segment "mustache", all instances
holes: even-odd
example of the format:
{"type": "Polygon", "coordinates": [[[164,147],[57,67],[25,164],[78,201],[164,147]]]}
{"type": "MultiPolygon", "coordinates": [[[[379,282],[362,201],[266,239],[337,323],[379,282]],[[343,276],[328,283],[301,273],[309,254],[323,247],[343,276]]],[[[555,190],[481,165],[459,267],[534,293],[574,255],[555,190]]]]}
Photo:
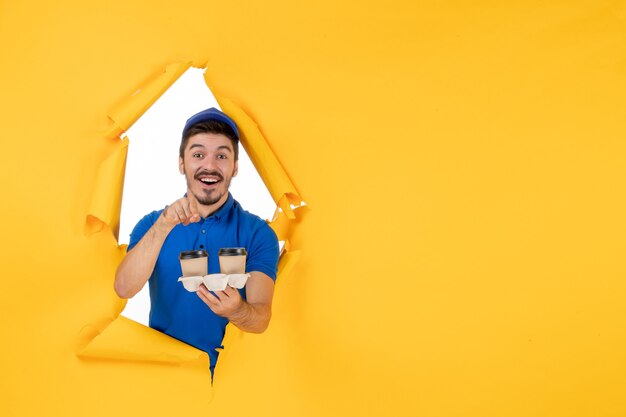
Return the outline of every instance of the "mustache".
{"type": "Polygon", "coordinates": [[[201,170],[201,171],[196,172],[194,176],[194,179],[199,180],[200,177],[202,176],[209,175],[217,177],[221,180],[223,180],[224,179],[222,174],[220,172],[216,171],[201,170]]]}

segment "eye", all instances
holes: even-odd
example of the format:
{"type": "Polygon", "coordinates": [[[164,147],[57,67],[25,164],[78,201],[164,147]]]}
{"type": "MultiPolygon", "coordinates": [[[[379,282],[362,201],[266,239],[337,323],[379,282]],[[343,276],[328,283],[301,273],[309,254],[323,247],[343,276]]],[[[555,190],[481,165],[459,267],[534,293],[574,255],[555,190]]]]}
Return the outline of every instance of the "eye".
{"type": "Polygon", "coordinates": [[[197,153],[193,153],[192,156],[194,158],[202,158],[204,155],[202,153],[196,152],[197,153]]]}
{"type": "Polygon", "coordinates": [[[223,159],[223,160],[227,159],[227,155],[223,154],[218,154],[217,157],[219,159],[223,159]]]}

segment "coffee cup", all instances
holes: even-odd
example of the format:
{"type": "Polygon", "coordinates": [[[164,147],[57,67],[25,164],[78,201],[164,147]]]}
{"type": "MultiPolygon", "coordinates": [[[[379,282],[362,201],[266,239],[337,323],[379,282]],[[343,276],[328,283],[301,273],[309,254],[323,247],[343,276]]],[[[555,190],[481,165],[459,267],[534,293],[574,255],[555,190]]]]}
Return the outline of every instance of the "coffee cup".
{"type": "Polygon", "coordinates": [[[223,248],[218,251],[220,269],[222,274],[245,274],[246,260],[247,253],[245,248],[223,248]]]}
{"type": "Polygon", "coordinates": [[[181,264],[181,268],[183,273],[183,277],[196,276],[202,276],[207,275],[208,269],[208,253],[204,250],[196,250],[192,251],[184,251],[180,253],[179,258],[181,264]]]}

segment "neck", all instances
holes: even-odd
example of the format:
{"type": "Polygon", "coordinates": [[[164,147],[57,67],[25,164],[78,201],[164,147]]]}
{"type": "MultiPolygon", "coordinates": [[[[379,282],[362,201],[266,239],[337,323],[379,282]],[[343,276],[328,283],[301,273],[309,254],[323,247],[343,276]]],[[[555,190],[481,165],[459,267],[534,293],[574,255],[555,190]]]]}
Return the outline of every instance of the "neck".
{"type": "MultiPolygon", "coordinates": [[[[198,210],[201,217],[205,218],[211,215],[221,208],[225,203],[228,199],[229,194],[225,193],[217,202],[210,205],[205,205],[198,202],[198,210]]],[[[188,192],[189,194],[189,189],[188,192]]]]}

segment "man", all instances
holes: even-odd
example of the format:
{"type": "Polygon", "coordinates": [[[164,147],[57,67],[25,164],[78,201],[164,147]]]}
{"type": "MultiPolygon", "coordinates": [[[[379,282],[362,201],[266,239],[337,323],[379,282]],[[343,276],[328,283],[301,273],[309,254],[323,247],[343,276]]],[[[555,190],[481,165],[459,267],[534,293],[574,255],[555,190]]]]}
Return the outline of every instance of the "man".
{"type": "Polygon", "coordinates": [[[211,108],[192,116],[183,129],[179,158],[179,171],[186,177],[187,194],[163,209],[146,215],[136,226],[131,234],[127,255],[118,267],[114,285],[116,293],[122,298],[131,298],[149,281],[151,305],[149,326],[207,352],[211,360],[211,374],[214,369],[218,354],[214,349],[221,346],[226,324],[230,321],[243,331],[261,333],[267,328],[271,315],[271,307],[279,253],[276,235],[262,219],[243,210],[228,191],[231,179],[237,175],[239,133],[234,121],[217,109],[211,108]],[[220,272],[218,250],[227,247],[244,247],[247,251],[246,271],[250,276],[243,291],[228,287],[223,291],[209,292],[203,284],[195,294],[187,292],[177,280],[182,274],[178,256],[181,251],[204,250],[208,252],[208,274],[220,272]]]}

